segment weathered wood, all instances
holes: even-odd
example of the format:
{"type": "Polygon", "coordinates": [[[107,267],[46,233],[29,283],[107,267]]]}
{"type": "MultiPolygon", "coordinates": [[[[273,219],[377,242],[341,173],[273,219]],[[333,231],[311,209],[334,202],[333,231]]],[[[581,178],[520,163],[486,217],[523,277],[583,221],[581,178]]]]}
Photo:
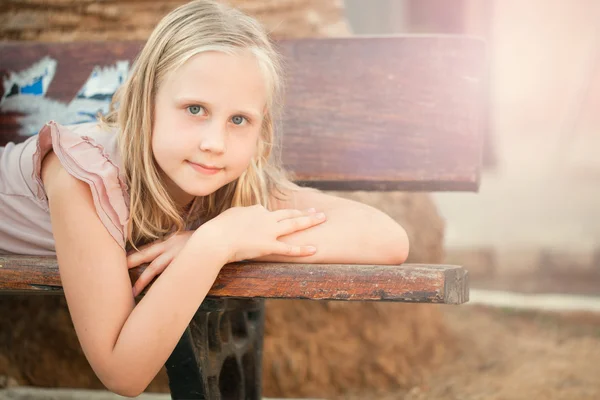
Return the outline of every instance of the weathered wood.
{"type": "MultiPolygon", "coordinates": [[[[485,49],[482,40],[455,36],[404,36],[400,37],[282,40],[277,43],[286,61],[287,89],[282,126],[283,137],[282,158],[286,168],[295,173],[297,182],[324,189],[341,190],[478,190],[482,142],[487,97],[485,49]]],[[[23,70],[46,55],[58,60],[57,72],[45,96],[65,103],[71,101],[96,65],[108,65],[120,60],[133,60],[143,42],[53,43],[0,43],[0,74],[23,70]]],[[[0,145],[9,140],[19,140],[17,133],[19,126],[16,113],[0,113],[0,145]]]]}
{"type": "MultiPolygon", "coordinates": [[[[209,293],[211,297],[254,298],[289,298],[319,300],[371,301],[385,301],[460,304],[468,301],[468,274],[462,267],[445,265],[406,264],[393,266],[387,265],[296,264],[274,263],[235,263],[226,265],[222,270],[209,293]]],[[[57,262],[54,257],[10,256],[0,255],[0,292],[51,292],[62,293],[62,289],[57,262]]],[[[130,271],[130,276],[134,282],[144,268],[140,267],[130,271]]]]}

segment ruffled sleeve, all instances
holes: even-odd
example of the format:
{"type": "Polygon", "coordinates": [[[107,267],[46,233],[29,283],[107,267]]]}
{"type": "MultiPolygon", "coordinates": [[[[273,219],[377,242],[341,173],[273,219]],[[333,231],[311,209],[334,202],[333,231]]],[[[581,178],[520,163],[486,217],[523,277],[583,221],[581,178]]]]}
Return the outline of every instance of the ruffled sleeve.
{"type": "Polygon", "coordinates": [[[48,201],[41,177],[41,167],[42,161],[49,151],[53,150],[66,171],[75,178],[89,184],[97,213],[101,221],[111,235],[123,249],[125,249],[127,230],[127,225],[129,221],[129,202],[128,189],[121,176],[120,171],[115,159],[108,154],[103,146],[90,137],[80,135],[59,124],[51,121],[40,130],[36,150],[33,156],[33,178],[35,186],[36,196],[42,206],[48,211],[48,201]]]}

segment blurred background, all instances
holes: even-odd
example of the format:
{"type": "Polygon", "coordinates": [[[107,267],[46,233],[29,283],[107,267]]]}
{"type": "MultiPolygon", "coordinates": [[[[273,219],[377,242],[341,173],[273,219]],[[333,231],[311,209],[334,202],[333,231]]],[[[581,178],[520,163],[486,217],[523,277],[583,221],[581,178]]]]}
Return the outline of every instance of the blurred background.
{"type": "Polygon", "coordinates": [[[447,262],[468,266],[474,287],[543,293],[600,294],[600,115],[600,2],[593,0],[562,1],[558,0],[499,1],[458,0],[447,2],[432,0],[380,0],[367,3],[359,0],[345,0],[349,24],[356,34],[431,33],[465,34],[484,38],[488,42],[490,69],[490,116],[484,151],[484,170],[478,194],[434,194],[435,201],[446,222],[445,241],[447,262]]]}
{"type": "MultiPolygon", "coordinates": [[[[600,0],[370,0],[230,0],[235,5],[262,21],[276,38],[392,34],[458,34],[479,37],[487,43],[489,53],[490,89],[480,192],[476,193],[411,193],[349,194],[386,211],[407,228],[411,241],[411,262],[459,264],[470,270],[471,303],[459,307],[395,304],[342,304],[276,302],[268,303],[264,382],[267,396],[362,399],[565,399],[600,399],[600,380],[596,371],[600,360],[600,242],[600,114],[596,112],[600,103],[600,0]],[[285,359],[286,374],[274,375],[272,364],[285,359]],[[328,366],[313,355],[327,355],[328,366]],[[307,321],[319,321],[307,332],[307,321]]],[[[102,388],[80,352],[64,303],[59,299],[17,299],[9,301],[0,301],[0,388],[22,386],[102,388]]],[[[0,0],[0,40],[63,42],[67,41],[145,39],[161,17],[185,0],[0,0]]],[[[165,392],[166,382],[162,373],[148,390],[165,392]]]]}

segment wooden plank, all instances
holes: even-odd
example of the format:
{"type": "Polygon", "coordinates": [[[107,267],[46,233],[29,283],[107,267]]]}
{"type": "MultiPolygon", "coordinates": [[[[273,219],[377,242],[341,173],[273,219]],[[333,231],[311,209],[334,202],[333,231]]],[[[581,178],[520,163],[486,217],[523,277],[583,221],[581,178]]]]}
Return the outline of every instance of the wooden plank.
{"type": "MultiPolygon", "coordinates": [[[[482,142],[487,104],[487,85],[485,47],[481,40],[456,36],[401,36],[389,37],[284,40],[277,43],[285,59],[287,75],[287,94],[282,122],[283,142],[282,158],[286,168],[295,173],[297,182],[324,189],[347,190],[478,190],[482,142]]],[[[45,96],[68,104],[89,76],[94,66],[112,64],[119,60],[132,60],[141,47],[142,42],[0,43],[0,74],[23,70],[46,55],[58,61],[57,72],[45,96]]],[[[0,145],[9,140],[20,141],[18,114],[0,112],[0,145]]]]}
{"type": "MultiPolygon", "coordinates": [[[[459,304],[468,301],[468,274],[462,267],[445,265],[405,264],[397,266],[324,264],[246,263],[235,263],[224,266],[208,295],[218,297],[252,298],[331,300],[360,301],[384,301],[459,304]]],[[[0,292],[63,293],[57,262],[54,257],[10,256],[0,254],[0,292]]],[[[141,267],[130,271],[130,276],[134,282],[145,267],[141,267]]]]}

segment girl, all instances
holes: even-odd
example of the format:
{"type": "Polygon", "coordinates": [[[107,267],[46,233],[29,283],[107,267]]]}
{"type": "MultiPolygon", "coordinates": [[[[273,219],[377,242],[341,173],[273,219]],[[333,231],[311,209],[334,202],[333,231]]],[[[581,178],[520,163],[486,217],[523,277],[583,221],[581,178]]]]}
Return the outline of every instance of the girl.
{"type": "Polygon", "coordinates": [[[292,184],[271,155],[274,145],[274,117],[281,89],[279,60],[262,27],[250,17],[213,1],[194,1],[171,12],[159,23],[135,62],[129,77],[115,96],[111,113],[97,123],[66,127],[50,122],[24,143],[0,149],[0,250],[18,254],[56,254],[67,302],[81,346],[94,371],[109,390],[128,397],[140,394],[163,366],[224,264],[242,260],[318,263],[357,263],[400,264],[407,258],[408,243],[405,231],[386,215],[370,207],[292,184]],[[127,268],[151,263],[132,289],[127,268]],[[137,305],[134,299],[154,277],[159,276],[137,305]]]}

